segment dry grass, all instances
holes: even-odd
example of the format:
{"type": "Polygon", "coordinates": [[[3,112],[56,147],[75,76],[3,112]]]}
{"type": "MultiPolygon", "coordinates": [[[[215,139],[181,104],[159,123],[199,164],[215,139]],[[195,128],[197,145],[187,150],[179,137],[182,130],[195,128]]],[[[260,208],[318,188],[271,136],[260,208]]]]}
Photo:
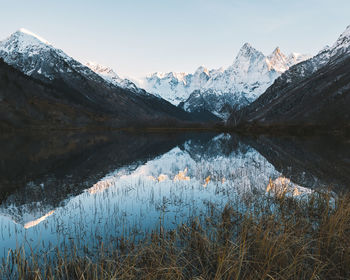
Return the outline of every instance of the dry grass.
{"type": "Polygon", "coordinates": [[[345,195],[335,198],[328,194],[317,193],[303,198],[293,198],[284,194],[277,196],[267,196],[262,200],[252,196],[242,198],[240,207],[228,204],[222,212],[208,206],[208,215],[204,220],[194,219],[172,231],[166,231],[160,228],[141,241],[135,243],[132,236],[127,239],[120,238],[108,246],[102,244],[97,252],[87,253],[80,257],[74,247],[64,252],[56,251],[48,257],[33,254],[26,257],[24,252],[20,250],[10,252],[8,258],[4,260],[1,268],[2,278],[19,279],[350,279],[350,195],[345,195]]]}

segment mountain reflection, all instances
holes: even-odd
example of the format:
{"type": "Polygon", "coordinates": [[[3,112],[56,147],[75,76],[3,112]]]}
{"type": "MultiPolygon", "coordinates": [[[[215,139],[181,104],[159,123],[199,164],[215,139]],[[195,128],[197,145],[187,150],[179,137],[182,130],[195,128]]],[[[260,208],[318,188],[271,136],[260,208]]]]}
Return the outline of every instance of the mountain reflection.
{"type": "Polygon", "coordinates": [[[196,215],[208,203],[222,207],[236,196],[249,192],[266,194],[266,192],[283,193],[287,191],[296,196],[309,192],[313,189],[330,188],[334,191],[344,191],[350,181],[350,155],[349,142],[345,139],[326,139],[320,138],[308,139],[292,138],[252,137],[224,134],[201,133],[177,134],[138,134],[115,132],[103,134],[75,133],[41,135],[1,136],[0,191],[1,195],[0,214],[0,227],[9,233],[0,236],[0,250],[9,248],[26,235],[40,243],[38,237],[54,244],[61,238],[73,238],[78,228],[84,232],[97,232],[102,236],[109,236],[110,232],[117,233],[131,227],[141,232],[151,228],[158,223],[159,215],[167,215],[164,226],[172,227],[184,220],[189,214],[196,215]],[[16,223],[9,224],[7,218],[16,223]]]}

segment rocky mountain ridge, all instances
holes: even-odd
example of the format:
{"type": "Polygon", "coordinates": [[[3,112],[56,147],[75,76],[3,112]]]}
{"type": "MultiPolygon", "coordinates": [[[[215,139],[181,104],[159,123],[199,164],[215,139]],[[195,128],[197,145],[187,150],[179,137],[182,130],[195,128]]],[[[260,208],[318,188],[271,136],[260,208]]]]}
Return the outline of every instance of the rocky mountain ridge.
{"type": "Polygon", "coordinates": [[[307,126],[318,127],[325,129],[338,129],[346,127],[350,127],[350,115],[348,109],[350,105],[350,79],[349,75],[350,69],[350,25],[346,30],[342,33],[334,44],[321,50],[316,56],[292,67],[280,76],[257,100],[247,107],[231,115],[228,122],[231,126],[258,127],[278,127],[282,128],[291,127],[303,127],[307,126]]]}
{"type": "MultiPolygon", "coordinates": [[[[58,121],[69,126],[69,121],[73,115],[68,114],[69,108],[81,107],[80,112],[88,111],[94,114],[93,119],[101,119],[95,124],[117,127],[159,125],[166,125],[177,122],[193,122],[196,118],[164,100],[137,88],[130,84],[130,88],[126,86],[127,80],[120,85],[92,70],[54,46],[44,39],[25,29],[20,29],[4,40],[0,42],[0,57],[4,62],[32,79],[30,84],[37,83],[45,84],[34,94],[18,89],[11,95],[8,91],[10,87],[9,83],[2,84],[0,88],[2,98],[7,102],[11,101],[11,109],[3,111],[4,122],[23,126],[26,121],[36,123],[40,120],[45,125],[56,126],[58,122],[48,124],[45,116],[53,112],[43,112],[51,106],[41,106],[39,114],[32,114],[33,109],[28,100],[33,95],[49,104],[48,99],[55,99],[59,104],[63,103],[67,106],[64,115],[56,105],[55,113],[61,116],[58,121]],[[50,87],[55,92],[55,96],[47,96],[48,91],[45,87],[50,87]],[[13,122],[10,117],[18,115],[19,119],[13,122]],[[25,98],[27,103],[22,102],[19,108],[20,98],[25,98]],[[19,121],[25,114],[28,120],[19,121]]],[[[7,80],[16,83],[15,78],[16,74],[9,68],[4,66],[2,71],[7,71],[7,80]]],[[[88,122],[74,121],[74,126],[84,127],[88,122]]],[[[81,119],[78,111],[73,108],[75,121],[81,119]]],[[[24,89],[28,88],[27,79],[20,79],[25,83],[20,85],[24,89]]]]}
{"type": "Polygon", "coordinates": [[[191,112],[207,109],[216,115],[225,118],[229,115],[230,110],[244,107],[253,101],[263,93],[273,82],[278,77],[291,66],[308,58],[310,56],[293,53],[288,56],[284,55],[278,47],[268,56],[252,47],[249,43],[245,43],[240,50],[231,66],[226,69],[223,68],[210,70],[201,65],[193,74],[179,73],[172,72],[166,73],[155,73],[144,78],[137,84],[149,92],[162,97],[175,105],[178,105],[186,111],[191,112]]]}

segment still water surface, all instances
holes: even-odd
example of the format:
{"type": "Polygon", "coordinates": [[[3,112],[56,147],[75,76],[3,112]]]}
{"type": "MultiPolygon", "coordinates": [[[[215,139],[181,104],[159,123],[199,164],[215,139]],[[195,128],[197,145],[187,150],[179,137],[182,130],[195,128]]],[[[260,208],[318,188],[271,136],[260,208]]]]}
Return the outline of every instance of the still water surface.
{"type": "Polygon", "coordinates": [[[290,188],[292,195],[299,196],[317,189],[328,188],[335,192],[345,191],[350,184],[350,142],[346,139],[322,138],[297,138],[245,137],[227,134],[196,133],[178,134],[134,134],[124,133],[96,134],[55,133],[50,135],[4,135],[0,137],[0,191],[1,195],[0,214],[0,256],[6,256],[8,250],[23,245],[34,250],[45,252],[56,246],[67,246],[72,241],[81,246],[97,247],[100,242],[107,243],[117,237],[133,232],[142,235],[160,226],[171,229],[193,216],[205,215],[209,206],[221,209],[229,202],[248,193],[265,196],[271,183],[290,188]]]}

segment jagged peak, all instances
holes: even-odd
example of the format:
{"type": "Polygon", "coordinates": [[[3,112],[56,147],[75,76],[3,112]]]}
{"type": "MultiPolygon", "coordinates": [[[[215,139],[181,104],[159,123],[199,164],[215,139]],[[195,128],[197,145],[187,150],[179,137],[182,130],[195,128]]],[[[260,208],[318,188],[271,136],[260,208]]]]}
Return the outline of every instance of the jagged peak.
{"type": "Polygon", "coordinates": [[[207,69],[204,65],[200,65],[197,69],[197,70],[202,71],[206,70],[207,69]]]}
{"type": "Polygon", "coordinates": [[[276,47],[274,50],[267,58],[270,62],[275,63],[279,62],[284,64],[287,59],[286,55],[283,53],[281,51],[279,47],[276,47]]]}
{"type": "Polygon", "coordinates": [[[162,79],[165,75],[165,73],[161,72],[155,72],[150,74],[149,74],[145,77],[148,78],[157,78],[162,79]]]}
{"type": "Polygon", "coordinates": [[[35,49],[56,49],[48,41],[32,32],[26,29],[21,28],[2,41],[0,41],[0,48],[2,51],[9,52],[15,51],[23,53],[30,51],[34,48],[35,49]]]}
{"type": "Polygon", "coordinates": [[[332,47],[332,49],[342,48],[346,48],[350,47],[350,24],[345,30],[339,37],[332,47]]]}
{"type": "Polygon", "coordinates": [[[252,45],[250,43],[246,42],[246,44],[245,42],[241,48],[242,49],[254,49],[252,45]]]}
{"type": "Polygon", "coordinates": [[[285,58],[286,57],[284,53],[282,53],[281,49],[277,46],[269,56],[269,58],[276,57],[281,57],[285,58]]]}
{"type": "Polygon", "coordinates": [[[256,53],[264,55],[259,51],[250,44],[251,43],[246,42],[240,49],[237,56],[244,55],[249,55],[253,53],[253,54],[256,53]]]}
{"type": "Polygon", "coordinates": [[[350,37],[350,25],[348,25],[344,32],[341,34],[341,36],[346,37],[350,37]]]}
{"type": "Polygon", "coordinates": [[[178,80],[183,80],[185,76],[189,75],[188,74],[184,72],[170,72],[169,75],[170,73],[169,77],[174,78],[178,80]]]}
{"type": "Polygon", "coordinates": [[[272,53],[272,54],[276,53],[277,54],[281,53],[281,51],[279,47],[277,46],[272,53]]]}
{"type": "Polygon", "coordinates": [[[90,61],[86,63],[86,67],[87,65],[90,69],[94,70],[109,71],[113,71],[114,73],[113,69],[107,66],[105,66],[96,62],[95,62],[90,61]]]}
{"type": "Polygon", "coordinates": [[[240,58],[241,57],[250,57],[254,55],[255,55],[263,57],[264,55],[264,54],[256,49],[249,43],[244,43],[244,44],[240,49],[236,57],[236,60],[240,58]]]}
{"type": "Polygon", "coordinates": [[[208,67],[207,69],[204,65],[200,65],[202,66],[199,66],[196,70],[194,74],[196,75],[197,74],[203,73],[203,72],[207,74],[208,76],[209,74],[209,72],[208,67]]]}
{"type": "Polygon", "coordinates": [[[51,43],[47,41],[47,40],[40,36],[24,28],[21,28],[18,30],[10,36],[10,38],[14,35],[24,37],[24,38],[27,37],[34,38],[43,43],[47,45],[51,45],[51,43]]]}
{"type": "Polygon", "coordinates": [[[184,78],[188,74],[184,72],[166,72],[168,73],[160,72],[155,72],[147,76],[147,78],[156,78],[160,79],[173,78],[180,80],[184,78]]]}
{"type": "Polygon", "coordinates": [[[86,66],[96,73],[99,74],[103,75],[108,76],[113,79],[121,79],[117,73],[111,68],[107,66],[102,65],[96,62],[92,62],[90,61],[85,64],[86,66]]]}

